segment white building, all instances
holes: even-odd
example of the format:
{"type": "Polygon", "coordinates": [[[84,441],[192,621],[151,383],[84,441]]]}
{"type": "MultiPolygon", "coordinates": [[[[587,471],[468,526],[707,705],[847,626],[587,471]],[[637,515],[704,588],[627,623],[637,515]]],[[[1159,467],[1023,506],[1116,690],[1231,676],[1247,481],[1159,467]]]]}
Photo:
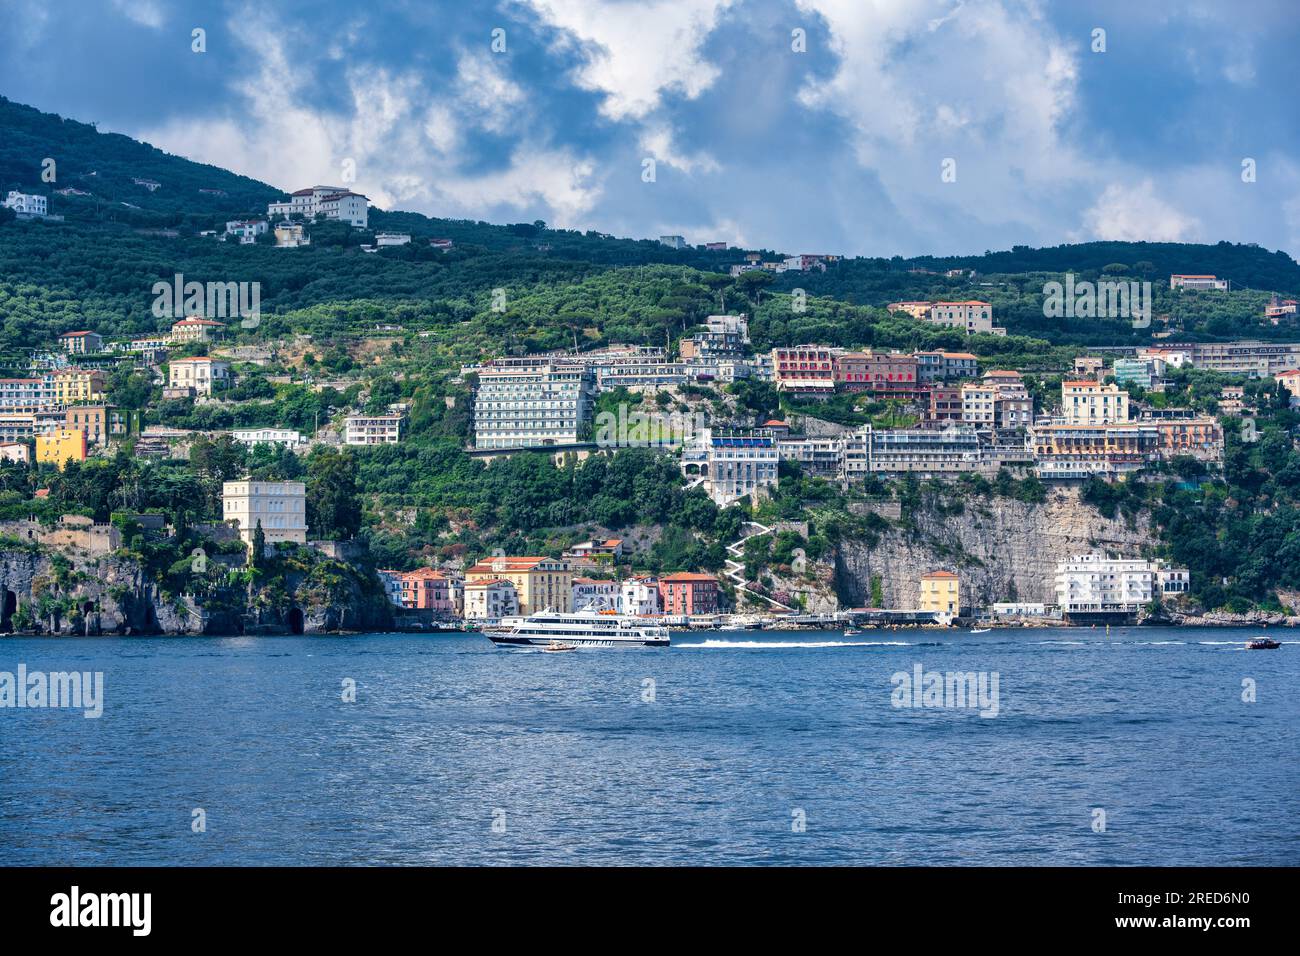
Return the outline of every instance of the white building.
{"type": "Polygon", "coordinates": [[[1142,609],[1156,599],[1165,595],[1187,592],[1189,585],[1188,570],[1168,568],[1160,562],[1141,559],[1116,559],[1094,552],[1074,556],[1058,564],[1055,579],[1056,601],[1065,614],[1110,613],[1131,613],[1142,609]]]}
{"type": "Polygon", "coordinates": [[[169,362],[168,389],[188,389],[192,395],[211,396],[215,384],[227,384],[230,379],[230,363],[206,357],[175,358],[169,362]]]}
{"type": "Polygon", "coordinates": [[[516,365],[486,366],[478,372],[479,382],[475,398],[475,449],[503,449],[572,444],[579,442],[592,416],[596,380],[589,366],[565,363],[528,362],[516,365]]]}
{"type": "Polygon", "coordinates": [[[660,606],[658,584],[654,578],[632,578],[622,582],[618,598],[617,608],[620,613],[632,615],[656,615],[660,613],[660,606]]]}
{"type": "Polygon", "coordinates": [[[703,486],[714,502],[722,507],[752,494],[757,494],[777,484],[780,454],[775,437],[770,433],[701,429],[691,445],[683,450],[681,466],[684,476],[703,486]]]}
{"type": "Polygon", "coordinates": [[[370,416],[357,414],[348,416],[345,421],[345,444],[354,445],[395,444],[400,442],[403,422],[403,416],[396,414],[370,416]]]}
{"type": "Polygon", "coordinates": [[[617,609],[619,601],[620,587],[618,582],[610,580],[601,580],[586,578],[574,578],[571,586],[572,596],[572,609],[576,611],[588,607],[599,609],[617,609]]]}
{"type": "Polygon", "coordinates": [[[263,220],[248,220],[244,221],[227,221],[225,228],[225,235],[238,237],[240,244],[253,244],[258,236],[264,234],[268,231],[268,223],[263,220]]]}
{"type": "Polygon", "coordinates": [[[282,445],[289,447],[295,447],[303,444],[307,441],[302,434],[296,430],[281,428],[238,428],[230,430],[229,435],[236,441],[249,446],[260,444],[282,445]]]}
{"type": "Polygon", "coordinates": [[[683,236],[677,235],[664,235],[659,237],[659,243],[674,249],[685,249],[687,244],[683,236]]]}
{"type": "Polygon", "coordinates": [[[397,246],[408,244],[411,242],[411,236],[407,234],[381,233],[376,233],[375,238],[375,243],[376,247],[397,246]]]}
{"type": "Polygon", "coordinates": [[[305,483],[296,481],[267,482],[244,479],[223,483],[223,519],[237,523],[241,539],[248,544],[252,543],[256,527],[260,523],[267,543],[286,542],[306,543],[307,529],[305,514],[305,483]]]}
{"type": "Polygon", "coordinates": [[[1170,279],[1170,289],[1186,289],[1200,291],[1227,291],[1229,287],[1228,280],[1219,279],[1213,275],[1171,274],[1170,279]]]}
{"type": "Polygon", "coordinates": [[[466,581],[463,590],[463,617],[467,620],[499,620],[504,617],[517,616],[520,612],[516,588],[509,580],[497,578],[477,581],[466,581]]]}
{"type": "Polygon", "coordinates": [[[366,197],[339,186],[318,185],[296,191],[286,200],[268,205],[268,216],[301,216],[310,221],[318,215],[323,215],[328,219],[341,221],[358,228],[366,228],[368,220],[368,201],[366,197]]]}
{"type": "Polygon", "coordinates": [[[33,194],[25,194],[15,191],[10,191],[3,204],[21,216],[47,217],[48,213],[48,201],[46,196],[33,194]]]}

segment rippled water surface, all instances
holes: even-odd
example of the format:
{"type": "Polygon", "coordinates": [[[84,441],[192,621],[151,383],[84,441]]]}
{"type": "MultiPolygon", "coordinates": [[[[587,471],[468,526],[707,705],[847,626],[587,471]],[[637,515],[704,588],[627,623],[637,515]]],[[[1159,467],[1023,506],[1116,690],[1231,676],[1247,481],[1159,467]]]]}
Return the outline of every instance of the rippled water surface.
{"type": "Polygon", "coordinates": [[[1244,652],[1245,630],[1132,628],[1103,630],[872,631],[848,638],[833,632],[676,632],[670,650],[497,651],[482,636],[373,636],[312,638],[0,639],[0,671],[102,671],[105,713],[97,720],[69,710],[0,708],[0,864],[273,864],[505,863],[720,864],[1300,864],[1300,636],[1278,633],[1280,650],[1244,652]],[[895,673],[924,670],[997,674],[997,716],[969,708],[895,708],[895,673]],[[191,832],[195,808],[206,811],[206,833],[191,832]],[[1245,679],[1254,681],[1255,703],[1242,701],[1245,679]],[[356,682],[356,702],[341,699],[348,680],[356,682]]]}

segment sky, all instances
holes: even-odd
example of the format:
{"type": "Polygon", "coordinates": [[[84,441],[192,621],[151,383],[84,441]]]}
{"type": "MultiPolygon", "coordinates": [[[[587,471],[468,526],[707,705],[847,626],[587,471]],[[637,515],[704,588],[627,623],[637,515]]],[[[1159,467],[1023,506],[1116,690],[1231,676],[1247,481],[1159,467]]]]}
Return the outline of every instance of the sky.
{"type": "Polygon", "coordinates": [[[532,221],[639,238],[679,233],[691,243],[721,241],[752,248],[854,255],[950,255],[1101,239],[1255,243],[1300,257],[1300,3],[1295,0],[1099,0],[1089,3],[1040,0],[380,0],[0,0],[0,95],[292,190],[317,183],[348,185],[382,208],[493,222],[532,221]]]}

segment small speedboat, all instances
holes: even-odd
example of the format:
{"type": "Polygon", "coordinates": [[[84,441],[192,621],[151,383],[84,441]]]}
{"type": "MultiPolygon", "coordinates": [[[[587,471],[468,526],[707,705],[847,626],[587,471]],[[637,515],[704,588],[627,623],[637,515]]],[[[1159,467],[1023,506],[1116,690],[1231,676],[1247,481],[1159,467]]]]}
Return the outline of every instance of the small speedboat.
{"type": "Polygon", "coordinates": [[[843,636],[856,636],[861,634],[861,631],[858,629],[850,626],[845,628],[843,632],[843,636]]]}
{"type": "Polygon", "coordinates": [[[555,652],[574,651],[578,647],[574,644],[552,640],[549,644],[543,646],[542,650],[546,652],[555,652]]]}
{"type": "Polygon", "coordinates": [[[970,631],[971,634],[979,634],[988,633],[992,628],[972,628],[970,631]]]}
{"type": "Polygon", "coordinates": [[[1246,650],[1277,649],[1281,646],[1278,641],[1265,637],[1259,637],[1249,641],[1246,645],[1246,650]]]}

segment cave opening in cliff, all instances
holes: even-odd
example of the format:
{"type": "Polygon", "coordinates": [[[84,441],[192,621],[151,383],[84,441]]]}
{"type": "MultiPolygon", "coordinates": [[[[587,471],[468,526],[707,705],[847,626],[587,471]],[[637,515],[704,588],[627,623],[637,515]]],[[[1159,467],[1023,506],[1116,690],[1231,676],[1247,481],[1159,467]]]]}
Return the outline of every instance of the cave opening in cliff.
{"type": "Polygon", "coordinates": [[[3,607],[0,613],[0,630],[7,631],[12,630],[12,619],[17,609],[17,595],[11,590],[6,589],[4,593],[3,607]]]}
{"type": "Polygon", "coordinates": [[[296,607],[289,610],[288,617],[289,630],[293,634],[304,634],[304,616],[302,610],[296,607]]]}

